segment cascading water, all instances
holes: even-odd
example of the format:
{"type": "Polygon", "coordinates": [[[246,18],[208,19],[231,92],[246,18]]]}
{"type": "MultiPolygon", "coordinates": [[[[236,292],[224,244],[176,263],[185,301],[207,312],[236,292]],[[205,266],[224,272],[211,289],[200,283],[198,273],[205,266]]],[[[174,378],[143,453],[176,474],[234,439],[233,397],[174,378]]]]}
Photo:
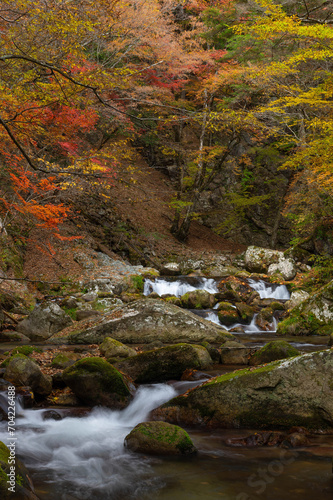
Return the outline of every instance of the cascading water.
{"type": "Polygon", "coordinates": [[[218,292],[216,279],[201,278],[197,278],[193,277],[191,278],[182,278],[175,281],[171,281],[160,278],[156,278],[154,281],[147,279],[144,284],[144,295],[148,295],[153,292],[154,292],[161,296],[165,294],[175,295],[173,296],[179,297],[188,292],[193,291],[199,289],[205,290],[213,294],[218,292]]]}
{"type": "Polygon", "coordinates": [[[273,298],[277,300],[289,300],[290,296],[288,289],[285,285],[278,285],[267,283],[261,280],[257,281],[248,278],[248,282],[251,287],[259,293],[261,299],[268,298],[273,298]]]}
{"type": "MultiPolygon", "coordinates": [[[[68,417],[61,420],[43,420],[44,410],[23,410],[17,401],[17,451],[27,467],[34,472],[34,483],[44,482],[53,483],[46,499],[51,500],[67,499],[67,493],[72,500],[77,499],[115,500],[129,498],[140,499],[145,491],[161,487],[157,478],[153,480],[148,460],[127,451],[123,445],[125,437],[135,425],[148,419],[150,411],[180,393],[174,387],[164,384],[158,384],[150,386],[141,386],[131,404],[124,410],[118,411],[97,407],[86,417],[68,417]],[[54,493],[53,486],[57,485],[54,493]]],[[[1,422],[0,427],[0,441],[7,442],[8,435],[6,422],[1,422]]],[[[6,405],[2,395],[2,407],[6,405]]]]}

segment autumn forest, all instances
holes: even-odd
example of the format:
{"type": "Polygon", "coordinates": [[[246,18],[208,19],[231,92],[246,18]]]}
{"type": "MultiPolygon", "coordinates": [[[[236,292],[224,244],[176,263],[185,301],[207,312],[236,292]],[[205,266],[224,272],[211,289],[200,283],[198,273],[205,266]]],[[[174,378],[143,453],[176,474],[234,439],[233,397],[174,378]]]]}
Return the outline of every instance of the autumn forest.
{"type": "Polygon", "coordinates": [[[247,1],[189,2],[142,0],[127,3],[122,1],[54,1],[4,0],[0,12],[0,83],[1,87],[0,144],[1,177],[0,210],[2,228],[21,238],[37,225],[60,237],[59,226],[73,209],[70,200],[94,192],[112,202],[112,185],[131,181],[138,151],[152,167],[158,167],[171,177],[174,191],[168,202],[174,213],[169,230],[178,240],[186,242],[191,222],[198,219],[226,238],[237,239],[237,228],[246,226],[247,233],[263,232],[266,245],[273,247],[310,240],[312,247],[319,235],[326,249],[330,246],[332,220],[332,72],[333,16],[330,2],[319,0],[273,2],[269,0],[247,1]]]}

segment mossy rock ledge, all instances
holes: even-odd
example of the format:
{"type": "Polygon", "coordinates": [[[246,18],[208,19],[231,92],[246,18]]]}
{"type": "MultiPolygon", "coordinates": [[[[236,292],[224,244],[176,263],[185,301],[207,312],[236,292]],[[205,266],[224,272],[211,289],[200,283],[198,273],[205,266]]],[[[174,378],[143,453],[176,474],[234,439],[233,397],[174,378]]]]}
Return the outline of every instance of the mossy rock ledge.
{"type": "Polygon", "coordinates": [[[297,349],[287,342],[282,340],[272,341],[268,343],[260,349],[253,354],[250,359],[249,364],[253,366],[256,366],[274,361],[300,355],[301,353],[297,349]]]}
{"type": "MultiPolygon", "coordinates": [[[[228,339],[233,339],[232,335],[222,328],[186,310],[158,299],[143,299],[113,310],[111,314],[107,315],[103,318],[99,318],[93,327],[70,334],[67,338],[69,344],[82,344],[101,343],[106,336],[127,344],[134,344],[149,343],[157,339],[165,343],[187,342],[191,343],[204,341],[216,343],[221,343],[228,339]]],[[[52,337],[52,341],[57,341],[56,337],[52,337]]],[[[61,337],[61,343],[66,340],[61,337]]]]}
{"type": "Polygon", "coordinates": [[[98,357],[88,357],[80,360],[65,370],[62,377],[64,381],[73,391],[78,398],[85,404],[93,406],[98,405],[119,409],[126,407],[132,398],[134,388],[130,382],[115,368],[105,360],[98,357]]]}
{"type": "Polygon", "coordinates": [[[326,285],[322,287],[314,293],[307,299],[290,310],[289,317],[279,323],[277,329],[277,335],[283,336],[288,335],[330,335],[333,331],[333,280],[326,285]]]}
{"type": "Polygon", "coordinates": [[[0,496],[1,500],[38,500],[38,498],[35,494],[33,484],[24,465],[15,457],[15,473],[13,477],[9,474],[12,472],[10,468],[11,464],[9,463],[11,455],[10,456],[11,450],[0,440],[0,496]],[[9,491],[9,487],[14,489],[10,490],[9,491]]]}
{"type": "Polygon", "coordinates": [[[106,337],[102,343],[99,348],[101,355],[106,357],[110,363],[121,358],[125,358],[133,356],[137,354],[135,350],[131,348],[116,340],[109,337],[106,337]]]}
{"type": "Polygon", "coordinates": [[[30,386],[34,393],[45,396],[51,393],[52,389],[52,380],[51,376],[43,374],[39,366],[33,360],[22,354],[18,353],[9,358],[5,362],[5,369],[4,378],[17,387],[22,386],[30,386]]]}
{"type": "Polygon", "coordinates": [[[192,442],[188,434],[185,430],[178,426],[163,422],[145,422],[137,425],[125,438],[125,446],[132,451],[152,455],[189,455],[193,454],[197,451],[192,442]]]}
{"type": "Polygon", "coordinates": [[[255,369],[249,368],[222,375],[190,391],[186,395],[174,398],[152,412],[154,420],[161,420],[182,425],[199,425],[226,428],[278,428],[287,429],[294,426],[300,426],[315,430],[333,430],[333,400],[332,395],[333,381],[333,350],[325,350],[273,362],[255,369]]]}
{"type": "Polygon", "coordinates": [[[206,348],[202,346],[183,343],[179,343],[171,346],[163,347],[157,349],[144,352],[115,364],[116,368],[127,374],[137,383],[164,382],[171,379],[180,379],[183,373],[187,369],[204,369],[212,364],[212,360],[206,348]]]}

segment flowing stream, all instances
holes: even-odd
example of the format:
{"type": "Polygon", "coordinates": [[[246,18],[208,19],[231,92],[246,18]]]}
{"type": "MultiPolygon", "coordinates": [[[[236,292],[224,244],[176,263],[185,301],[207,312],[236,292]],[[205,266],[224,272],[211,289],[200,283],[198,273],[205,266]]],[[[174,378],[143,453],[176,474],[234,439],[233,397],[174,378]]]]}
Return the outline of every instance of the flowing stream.
{"type": "MultiPolygon", "coordinates": [[[[62,416],[61,420],[45,419],[45,410],[25,409],[17,405],[17,453],[32,475],[38,497],[43,500],[216,500],[220,498],[226,500],[314,500],[332,500],[333,487],[331,463],[333,452],[333,436],[313,436],[311,448],[292,450],[267,447],[251,449],[227,447],[226,440],[231,437],[243,437],[255,431],[234,429],[214,431],[189,429],[189,432],[199,453],[191,458],[172,458],[148,457],[130,452],[124,446],[124,438],[137,423],[149,420],[150,411],[175,396],[201,383],[201,382],[179,382],[167,384],[154,384],[140,387],[130,405],[121,412],[99,407],[77,416],[77,410],[55,409],[62,416]]],[[[188,291],[200,288],[213,293],[217,292],[217,280],[202,278],[167,280],[158,278],[154,281],[146,280],[144,293],[172,294],[179,297],[188,291]]],[[[251,324],[243,327],[242,340],[253,346],[259,346],[275,338],[276,321],[269,332],[259,330],[253,317],[251,324]]],[[[286,287],[251,281],[250,286],[258,291],[261,297],[284,301],[290,297],[286,287]]],[[[318,339],[307,338],[293,338],[294,345],[300,344],[308,350],[323,348],[318,339]]],[[[220,324],[215,310],[203,311],[193,311],[209,320],[220,324]]],[[[0,440],[8,443],[7,422],[0,422],[0,440]]],[[[5,394],[0,392],[0,405],[6,412],[7,404],[5,394]]]]}
{"type": "MultiPolygon", "coordinates": [[[[146,279],[144,286],[144,294],[147,295],[154,292],[161,296],[168,294],[180,297],[187,292],[202,289],[214,294],[218,292],[218,288],[219,278],[211,278],[182,276],[177,278],[157,278],[154,280],[146,279]]],[[[263,330],[259,328],[256,322],[257,314],[254,315],[250,324],[246,325],[240,323],[236,323],[229,326],[222,324],[219,319],[216,309],[218,304],[213,309],[197,310],[191,310],[197,315],[222,327],[237,336],[251,347],[261,347],[268,342],[281,338],[276,336],[276,331],[278,320],[274,317],[269,330],[263,330]]],[[[287,286],[269,283],[262,280],[255,280],[248,278],[247,281],[250,287],[259,293],[261,299],[272,299],[283,302],[291,298],[287,286]]],[[[307,337],[297,337],[283,338],[303,352],[313,351],[320,349],[324,349],[326,345],[322,337],[314,336],[307,337]]]]}

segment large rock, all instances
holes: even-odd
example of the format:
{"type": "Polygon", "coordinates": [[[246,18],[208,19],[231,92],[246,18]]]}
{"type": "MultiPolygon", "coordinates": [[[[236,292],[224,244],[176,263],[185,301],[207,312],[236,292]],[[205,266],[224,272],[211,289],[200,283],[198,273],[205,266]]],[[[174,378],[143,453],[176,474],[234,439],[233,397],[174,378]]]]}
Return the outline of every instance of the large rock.
{"type": "Polygon", "coordinates": [[[12,383],[16,386],[30,386],[33,391],[34,392],[41,395],[47,395],[51,393],[52,389],[52,380],[51,376],[43,374],[39,366],[32,360],[26,356],[21,354],[16,354],[9,360],[4,374],[4,378],[12,383]]]}
{"type": "Polygon", "coordinates": [[[17,326],[17,330],[25,335],[34,341],[42,341],[47,339],[55,333],[59,332],[71,323],[72,323],[72,319],[58,305],[52,302],[45,302],[45,303],[36,307],[29,316],[25,319],[17,326]]]}
{"type": "Polygon", "coordinates": [[[183,307],[191,309],[202,309],[213,308],[216,301],[214,295],[205,290],[198,289],[188,292],[181,296],[181,302],[183,307]]]}
{"type": "Polygon", "coordinates": [[[255,366],[256,366],[274,361],[300,355],[301,353],[289,343],[282,340],[278,340],[269,342],[264,346],[253,354],[250,359],[249,364],[255,366]]]}
{"type": "Polygon", "coordinates": [[[250,272],[259,273],[267,273],[271,275],[276,273],[281,274],[284,280],[292,280],[296,274],[296,266],[294,260],[291,258],[286,258],[282,252],[254,246],[249,246],[245,254],[245,263],[246,267],[250,272]]]}
{"type": "Polygon", "coordinates": [[[223,325],[230,326],[240,321],[240,318],[237,311],[236,307],[231,304],[227,302],[220,302],[218,305],[217,312],[219,320],[223,325]]]}
{"type": "Polygon", "coordinates": [[[332,389],[333,367],[333,350],[325,350],[291,358],[287,360],[273,362],[263,367],[245,369],[220,376],[190,391],[185,395],[177,397],[152,412],[154,419],[189,425],[202,425],[229,428],[235,427],[252,428],[289,428],[295,426],[301,426],[312,429],[333,429],[333,406],[332,389]]]}
{"type": "Polygon", "coordinates": [[[183,373],[187,369],[205,369],[213,362],[206,348],[202,346],[187,344],[177,344],[174,345],[144,352],[121,362],[115,365],[118,369],[127,374],[137,383],[164,382],[171,379],[180,379],[183,373]]]}
{"type": "Polygon", "coordinates": [[[303,290],[296,290],[298,291],[293,291],[290,296],[290,298],[285,304],[287,309],[291,309],[299,305],[310,297],[309,293],[303,290]]]}
{"type": "Polygon", "coordinates": [[[258,295],[250,286],[244,279],[234,276],[230,276],[222,279],[218,284],[218,288],[219,292],[216,296],[219,300],[229,300],[237,302],[246,302],[258,295]]]}
{"type": "Polygon", "coordinates": [[[333,332],[333,280],[329,283],[322,287],[308,298],[292,309],[288,318],[278,324],[277,331],[277,335],[328,335],[333,332]]]}
{"type": "Polygon", "coordinates": [[[187,432],[178,426],[163,422],[145,422],[137,425],[125,438],[125,446],[132,451],[152,455],[187,455],[195,453],[197,451],[192,442],[187,432]]]}
{"type": "Polygon", "coordinates": [[[158,339],[164,343],[187,342],[211,342],[220,343],[234,337],[220,327],[172,304],[169,304],[157,299],[144,299],[126,305],[113,311],[100,320],[91,328],[74,333],[68,336],[67,341],[73,344],[77,343],[82,344],[101,343],[106,336],[127,344],[136,343],[149,343],[158,339]]]}
{"type": "Polygon", "coordinates": [[[33,484],[30,478],[27,470],[23,464],[19,461],[15,455],[17,453],[16,446],[16,441],[12,441],[8,440],[8,447],[0,440],[0,494],[1,500],[38,500],[34,490],[33,484]],[[13,456],[15,460],[12,463],[13,456]],[[14,466],[14,470],[10,468],[14,466]]]}
{"type": "Polygon", "coordinates": [[[63,372],[63,380],[83,403],[90,405],[100,405],[112,408],[124,408],[130,401],[132,388],[128,382],[122,374],[108,362],[98,357],[90,357],[78,361],[63,372]]]}
{"type": "Polygon", "coordinates": [[[245,265],[247,270],[254,273],[267,273],[268,267],[272,264],[277,263],[284,258],[283,254],[282,252],[265,248],[253,246],[249,246],[246,251],[245,256],[245,265]]]}

